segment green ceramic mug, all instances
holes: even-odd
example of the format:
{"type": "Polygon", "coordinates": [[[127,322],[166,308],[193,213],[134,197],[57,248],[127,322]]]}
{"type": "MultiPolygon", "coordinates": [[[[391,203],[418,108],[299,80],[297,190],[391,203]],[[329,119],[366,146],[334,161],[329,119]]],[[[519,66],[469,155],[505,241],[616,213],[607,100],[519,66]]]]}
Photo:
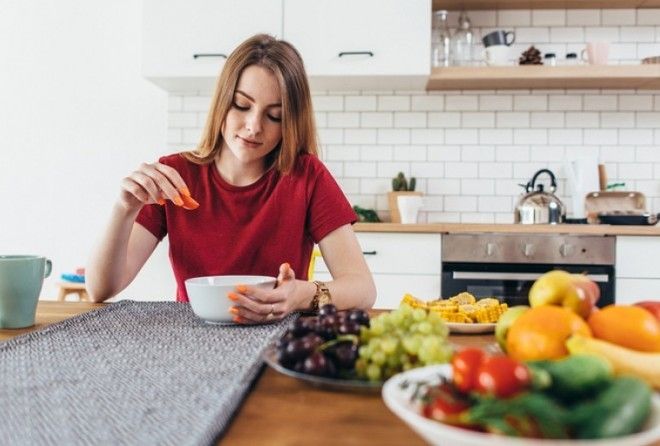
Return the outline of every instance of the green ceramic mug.
{"type": "Polygon", "coordinates": [[[44,278],[50,275],[52,268],[51,261],[42,256],[26,255],[0,255],[0,328],[8,328],[12,329],[28,327],[34,325],[36,309],[44,278]]]}

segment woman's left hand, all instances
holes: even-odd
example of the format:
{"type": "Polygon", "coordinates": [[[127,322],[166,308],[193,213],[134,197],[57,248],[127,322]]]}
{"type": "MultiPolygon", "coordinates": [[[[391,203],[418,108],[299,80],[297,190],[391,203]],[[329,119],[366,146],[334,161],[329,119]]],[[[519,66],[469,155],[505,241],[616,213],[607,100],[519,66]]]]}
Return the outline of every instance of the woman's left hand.
{"type": "Polygon", "coordinates": [[[295,295],[296,285],[295,273],[288,263],[283,263],[279,269],[276,288],[267,290],[247,285],[237,285],[235,293],[229,293],[229,298],[235,303],[231,310],[234,315],[234,322],[249,324],[269,322],[282,319],[296,309],[296,305],[293,299],[295,295]]]}

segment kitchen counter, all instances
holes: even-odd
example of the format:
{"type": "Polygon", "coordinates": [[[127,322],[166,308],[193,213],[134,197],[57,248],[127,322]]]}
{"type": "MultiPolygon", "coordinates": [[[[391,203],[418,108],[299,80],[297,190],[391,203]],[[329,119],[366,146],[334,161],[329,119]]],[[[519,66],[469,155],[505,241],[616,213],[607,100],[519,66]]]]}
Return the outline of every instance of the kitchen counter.
{"type": "MultiPolygon", "coordinates": [[[[339,443],[347,445],[380,444],[393,444],[420,445],[426,444],[384,405],[380,394],[368,394],[328,391],[318,389],[266,367],[256,381],[253,387],[218,444],[244,445],[265,444],[292,445],[312,444],[319,445],[334,445],[339,443]]],[[[37,306],[37,320],[35,326],[17,330],[0,330],[0,341],[39,329],[56,322],[100,307],[106,304],[42,301],[37,306]]],[[[494,339],[492,335],[451,336],[452,343],[458,346],[494,347],[494,339]]]]}
{"type": "Polygon", "coordinates": [[[534,225],[510,224],[449,223],[407,224],[387,223],[356,223],[353,229],[357,232],[390,232],[413,233],[519,233],[550,234],[575,234],[608,235],[616,236],[620,235],[637,236],[660,236],[660,224],[653,226],[635,226],[592,224],[561,224],[557,225],[541,224],[534,225]]]}

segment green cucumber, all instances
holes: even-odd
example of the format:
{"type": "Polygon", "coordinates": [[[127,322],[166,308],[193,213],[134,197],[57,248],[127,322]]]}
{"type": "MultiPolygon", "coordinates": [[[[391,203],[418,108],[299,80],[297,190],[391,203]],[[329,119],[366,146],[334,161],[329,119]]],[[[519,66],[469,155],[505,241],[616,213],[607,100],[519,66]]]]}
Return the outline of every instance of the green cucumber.
{"type": "Polygon", "coordinates": [[[570,413],[568,421],[572,425],[576,438],[589,439],[612,438],[627,435],[638,431],[649,416],[651,408],[652,389],[643,381],[633,377],[620,377],[612,381],[610,385],[600,392],[594,400],[576,406],[570,413]]]}
{"type": "Polygon", "coordinates": [[[538,361],[527,363],[533,371],[543,370],[550,374],[551,382],[550,386],[535,386],[535,388],[545,390],[551,395],[565,402],[576,401],[591,396],[606,386],[612,378],[612,367],[607,361],[596,355],[578,354],[556,361],[538,361]]]}

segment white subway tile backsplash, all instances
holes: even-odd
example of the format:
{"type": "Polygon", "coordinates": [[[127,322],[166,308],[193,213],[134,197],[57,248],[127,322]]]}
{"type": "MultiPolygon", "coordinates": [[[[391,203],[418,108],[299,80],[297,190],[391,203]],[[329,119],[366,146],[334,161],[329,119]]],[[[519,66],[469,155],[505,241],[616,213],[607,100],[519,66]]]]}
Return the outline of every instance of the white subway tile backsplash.
{"type": "Polygon", "coordinates": [[[345,104],[345,111],[375,111],[377,108],[377,97],[372,95],[373,96],[347,96],[344,98],[345,104]]]}
{"type": "Polygon", "coordinates": [[[514,96],[514,110],[521,111],[543,111],[548,109],[548,99],[546,95],[542,95],[538,94],[530,95],[518,95],[514,96]]]}
{"type": "Polygon", "coordinates": [[[602,128],[630,128],[635,127],[635,114],[631,112],[600,112],[600,124],[602,128]]]}
{"type": "Polygon", "coordinates": [[[427,159],[430,161],[460,161],[461,157],[461,147],[456,145],[427,145],[427,159]]]}
{"type": "Polygon", "coordinates": [[[535,26],[562,26],[566,24],[566,10],[544,10],[538,9],[532,11],[532,24],[535,26]]]}
{"type": "Polygon", "coordinates": [[[375,162],[351,162],[344,165],[344,177],[367,178],[374,177],[376,173],[376,169],[377,165],[375,162]]]}
{"type": "Polygon", "coordinates": [[[446,96],[445,101],[445,110],[450,111],[479,111],[479,97],[476,95],[457,95],[451,94],[446,96]]]}
{"type": "Polygon", "coordinates": [[[637,25],[656,25],[660,24],[660,8],[650,8],[646,9],[637,9],[637,25]]]}
{"type": "Polygon", "coordinates": [[[445,131],[441,129],[411,129],[411,144],[439,144],[443,143],[445,131]]]}
{"type": "Polygon", "coordinates": [[[422,112],[394,112],[394,127],[399,128],[427,128],[427,114],[422,112]]]}
{"type": "Polygon", "coordinates": [[[425,95],[423,96],[417,95],[411,97],[411,107],[412,111],[440,111],[444,110],[444,96],[438,95],[425,95]]]}
{"type": "Polygon", "coordinates": [[[619,143],[623,144],[632,145],[650,145],[654,143],[653,138],[653,130],[649,129],[619,129],[619,143]]]}
{"type": "Polygon", "coordinates": [[[644,179],[653,179],[653,164],[649,163],[619,163],[618,166],[618,173],[619,177],[625,178],[644,179]]]}
{"type": "Polygon", "coordinates": [[[327,115],[327,128],[355,128],[360,127],[360,118],[359,113],[353,112],[328,112],[327,115]]]}
{"type": "Polygon", "coordinates": [[[531,128],[561,128],[565,127],[565,113],[559,112],[531,112],[531,128]]]}
{"type": "Polygon", "coordinates": [[[461,179],[450,179],[444,178],[440,179],[436,178],[437,179],[429,179],[427,185],[427,190],[429,194],[442,195],[457,195],[461,193],[461,179]]]}
{"type": "Polygon", "coordinates": [[[588,94],[584,96],[584,110],[603,111],[616,111],[618,108],[618,96],[611,94],[604,94],[600,95],[588,94]]]}
{"type": "MultiPolygon", "coordinates": [[[[371,129],[344,129],[344,142],[348,144],[373,144],[377,143],[377,130],[371,129]]],[[[389,144],[389,142],[385,141],[379,141],[382,143],[389,144]]]]}
{"type": "Polygon", "coordinates": [[[462,179],[461,182],[461,193],[464,195],[477,195],[482,194],[489,195],[493,193],[495,189],[495,180],[491,179],[462,179]]]}
{"type": "Polygon", "coordinates": [[[515,145],[509,146],[503,145],[505,146],[499,146],[495,148],[495,161],[528,161],[530,156],[529,147],[522,145],[515,145]]]}
{"type": "Polygon", "coordinates": [[[344,96],[313,96],[312,98],[313,106],[314,110],[319,111],[343,111],[344,105],[344,96]]]}
{"type": "Polygon", "coordinates": [[[364,112],[360,114],[361,128],[389,128],[393,127],[394,120],[393,117],[393,113],[389,112],[364,112]]]}
{"type": "Polygon", "coordinates": [[[426,154],[426,147],[422,145],[395,145],[394,148],[394,161],[424,161],[427,159],[426,154]]]}
{"type": "Polygon", "coordinates": [[[580,27],[552,27],[550,34],[550,41],[554,43],[571,43],[582,42],[585,40],[585,36],[584,29],[580,27]]]}
{"type": "Polygon", "coordinates": [[[495,112],[462,112],[462,123],[463,128],[490,128],[495,127],[495,112]]]}
{"type": "Polygon", "coordinates": [[[597,145],[612,144],[617,142],[618,138],[618,131],[615,129],[584,129],[584,144],[593,145],[597,145]]]}
{"type": "Polygon", "coordinates": [[[653,95],[648,95],[639,94],[635,95],[620,95],[618,103],[619,103],[619,110],[632,111],[649,111],[653,109],[653,95]]]}
{"type": "Polygon", "coordinates": [[[495,161],[495,147],[484,144],[485,145],[469,146],[463,146],[461,153],[461,161],[495,161]]]}
{"type": "Polygon", "coordinates": [[[479,142],[482,144],[486,144],[505,145],[513,143],[513,129],[479,129],[479,142]]]}
{"type": "Polygon", "coordinates": [[[427,123],[428,127],[432,128],[436,127],[445,128],[460,127],[461,123],[461,113],[457,112],[434,112],[432,113],[428,113],[427,123]]]}
{"type": "Polygon", "coordinates": [[[548,137],[548,131],[539,129],[514,129],[513,136],[514,140],[514,144],[543,144],[547,143],[548,137]]]}
{"type": "Polygon", "coordinates": [[[620,42],[632,42],[636,43],[645,42],[655,42],[655,28],[652,26],[639,27],[629,26],[625,26],[620,28],[620,42]]]}
{"type": "Polygon", "coordinates": [[[636,9],[603,9],[601,13],[601,21],[603,25],[634,25],[636,22],[636,9]]]}
{"type": "Polygon", "coordinates": [[[636,124],[638,128],[656,128],[660,123],[660,112],[635,112],[636,118],[636,124]]]}
{"type": "Polygon", "coordinates": [[[566,24],[569,26],[596,26],[600,25],[601,21],[601,11],[594,9],[574,9],[566,11],[566,24]]]}
{"type": "MultiPolygon", "coordinates": [[[[538,169],[549,168],[558,175],[559,196],[570,205],[570,192],[563,167],[565,157],[593,155],[606,164],[609,180],[626,182],[628,188],[644,191],[649,209],[660,209],[660,90],[576,90],[504,89],[496,90],[432,91],[313,91],[313,102],[322,158],[351,203],[374,209],[384,218],[389,218],[387,194],[391,189],[391,179],[400,171],[417,178],[417,189],[426,195],[419,222],[487,222],[512,223],[515,204],[522,190],[518,183],[526,183],[538,169]]],[[[580,53],[587,41],[606,40],[610,42],[610,64],[637,64],[642,56],[660,55],[660,9],[651,9],[617,9],[468,11],[480,50],[480,37],[493,29],[515,30],[517,40],[510,50],[512,59],[533,44],[543,52],[556,52],[560,64],[568,51],[580,53]]],[[[169,96],[167,142],[170,151],[188,150],[197,144],[205,124],[211,98],[202,94],[174,94],[169,96]]],[[[454,27],[459,11],[451,11],[450,18],[454,27]]]]}
{"type": "Polygon", "coordinates": [[[378,111],[410,111],[410,96],[378,96],[378,111]]]}
{"type": "Polygon", "coordinates": [[[394,147],[385,145],[365,145],[360,147],[360,159],[363,160],[388,161],[392,161],[393,159],[394,147]]]}
{"type": "Polygon", "coordinates": [[[478,134],[478,130],[474,129],[445,129],[445,143],[450,144],[477,144],[479,135],[478,134]]]}
{"type": "Polygon", "coordinates": [[[584,38],[583,42],[589,42],[604,41],[612,43],[613,42],[617,42],[619,39],[619,27],[612,27],[604,26],[600,27],[587,28],[585,31],[584,38]]]}
{"type": "Polygon", "coordinates": [[[497,13],[497,23],[499,27],[508,27],[527,26],[531,25],[531,15],[529,10],[498,10],[497,13]]]}

